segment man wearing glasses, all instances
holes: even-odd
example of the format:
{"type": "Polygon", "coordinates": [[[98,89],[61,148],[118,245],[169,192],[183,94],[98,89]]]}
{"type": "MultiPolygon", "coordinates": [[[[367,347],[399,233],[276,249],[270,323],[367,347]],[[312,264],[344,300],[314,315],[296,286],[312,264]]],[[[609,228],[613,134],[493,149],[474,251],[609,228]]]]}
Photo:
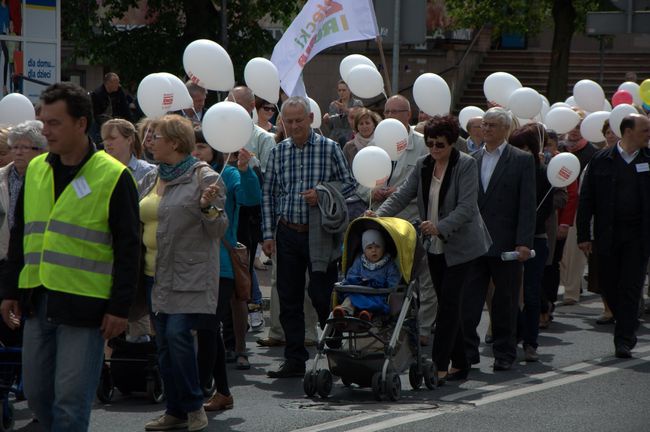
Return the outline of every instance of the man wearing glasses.
{"type": "Polygon", "coordinates": [[[502,108],[491,108],[484,115],[482,123],[485,146],[471,155],[477,160],[479,179],[478,205],[493,242],[491,247],[485,255],[477,259],[466,281],[462,315],[467,360],[472,364],[480,363],[479,348],[480,339],[475,331],[481,319],[489,282],[493,280],[495,287],[491,313],[493,337],[494,371],[509,370],[516,358],[516,330],[522,263],[529,258],[534,237],[536,214],[536,188],[535,167],[532,155],[516,148],[507,143],[508,134],[512,120],[510,114],[502,108]],[[520,253],[517,261],[501,261],[501,253],[514,250],[520,253]]]}

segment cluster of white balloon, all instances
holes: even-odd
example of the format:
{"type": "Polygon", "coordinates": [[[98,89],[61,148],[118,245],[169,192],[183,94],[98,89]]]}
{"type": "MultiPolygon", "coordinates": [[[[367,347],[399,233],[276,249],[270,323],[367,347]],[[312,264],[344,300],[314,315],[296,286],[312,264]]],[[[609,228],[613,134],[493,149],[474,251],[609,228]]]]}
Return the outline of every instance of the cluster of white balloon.
{"type": "MultiPolygon", "coordinates": [[[[187,46],[183,55],[183,63],[186,74],[194,83],[208,90],[221,91],[230,91],[235,84],[233,63],[226,50],[214,41],[202,39],[194,41],[187,46]]],[[[209,108],[202,119],[202,129],[208,144],[216,150],[226,153],[238,151],[248,143],[253,130],[253,120],[250,113],[238,104],[230,101],[222,101],[209,108]]],[[[177,76],[163,72],[148,75],[140,82],[137,93],[138,101],[142,110],[147,117],[157,118],[171,111],[193,108],[193,101],[184,83],[177,76]]],[[[244,71],[244,78],[247,85],[256,95],[272,103],[277,104],[279,97],[280,81],[277,69],[269,60],[259,57],[249,60],[244,71]]]]}

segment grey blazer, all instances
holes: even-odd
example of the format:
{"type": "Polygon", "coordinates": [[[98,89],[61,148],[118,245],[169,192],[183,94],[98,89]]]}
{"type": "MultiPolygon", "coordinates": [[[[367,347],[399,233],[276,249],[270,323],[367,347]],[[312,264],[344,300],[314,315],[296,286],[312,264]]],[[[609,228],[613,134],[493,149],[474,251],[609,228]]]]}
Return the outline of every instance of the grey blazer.
{"type": "Polygon", "coordinates": [[[471,154],[476,159],[478,168],[478,205],[493,242],[486,256],[498,256],[505,251],[512,251],[517,246],[533,247],[536,217],[536,172],[533,158],[531,154],[506,144],[491,177],[485,192],[480,175],[485,147],[471,154]]]}
{"type": "MultiPolygon", "coordinates": [[[[477,205],[478,183],[476,161],[470,156],[452,148],[449,164],[446,170],[439,195],[439,210],[437,227],[443,242],[443,249],[447,265],[451,266],[468,262],[485,254],[488,250],[492,242],[487,229],[483,222],[477,205]]],[[[410,203],[413,198],[417,198],[417,204],[420,217],[423,221],[429,219],[429,193],[435,162],[432,156],[428,155],[419,159],[415,168],[404,184],[381,205],[377,212],[378,216],[392,216],[410,203]]]]}

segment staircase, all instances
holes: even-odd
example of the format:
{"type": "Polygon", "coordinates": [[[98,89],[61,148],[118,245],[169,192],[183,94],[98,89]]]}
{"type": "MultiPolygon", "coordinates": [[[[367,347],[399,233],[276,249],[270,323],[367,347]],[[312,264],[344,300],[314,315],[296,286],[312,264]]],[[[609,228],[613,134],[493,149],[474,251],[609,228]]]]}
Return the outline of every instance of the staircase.
{"type": "MultiPolygon", "coordinates": [[[[550,67],[550,51],[509,50],[492,50],[487,53],[481,64],[474,74],[460,100],[457,110],[469,105],[473,105],[486,109],[486,102],[483,90],[483,81],[492,73],[501,71],[507,72],[517,77],[524,87],[531,87],[545,95],[550,67]]],[[[609,101],[620,84],[625,81],[625,73],[631,71],[636,72],[638,84],[650,77],[650,72],[648,66],[650,62],[650,53],[605,53],[603,62],[604,68],[604,82],[600,83],[609,101]]],[[[599,52],[571,52],[568,83],[566,97],[571,96],[574,84],[579,80],[589,79],[599,83],[600,56],[599,52]]],[[[558,101],[550,101],[551,104],[558,101]]]]}

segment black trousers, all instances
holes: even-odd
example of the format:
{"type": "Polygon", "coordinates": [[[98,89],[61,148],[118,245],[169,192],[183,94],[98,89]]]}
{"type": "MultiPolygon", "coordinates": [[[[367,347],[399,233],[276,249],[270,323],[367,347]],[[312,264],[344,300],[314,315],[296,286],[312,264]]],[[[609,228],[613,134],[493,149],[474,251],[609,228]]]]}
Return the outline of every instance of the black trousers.
{"type": "Polygon", "coordinates": [[[220,278],[218,303],[216,313],[215,327],[210,329],[201,329],[197,330],[197,339],[198,345],[197,356],[197,360],[199,372],[199,378],[202,388],[207,388],[211,377],[213,377],[215,382],[217,391],[226,396],[230,395],[227,374],[224,342],[222,336],[221,326],[225,316],[232,316],[230,305],[230,300],[234,291],[234,280],[227,278],[220,278]]]}
{"type": "Polygon", "coordinates": [[[493,343],[493,354],[495,359],[499,359],[512,363],[516,358],[516,335],[519,295],[522,270],[522,264],[517,261],[504,262],[498,257],[488,257],[484,256],[477,259],[469,272],[464,295],[462,315],[467,359],[471,363],[476,363],[480,360],[479,349],[480,339],[476,331],[480,321],[490,279],[494,281],[495,288],[491,311],[493,343]]]}
{"type": "Polygon", "coordinates": [[[439,371],[447,371],[450,359],[452,366],[457,369],[465,369],[469,366],[466,357],[464,341],[464,334],[461,319],[461,309],[464,286],[472,262],[464,263],[452,266],[447,266],[444,255],[427,254],[430,273],[438,301],[438,308],[436,330],[433,343],[432,357],[439,371]]]}
{"type": "Polygon", "coordinates": [[[276,233],[277,288],[280,305],[280,321],[286,338],[285,357],[288,361],[304,364],[308,358],[308,353],[304,345],[305,328],[303,306],[304,298],[305,274],[308,269],[309,276],[308,294],[317,313],[321,329],[324,327],[330,311],[330,299],[334,284],[337,278],[337,269],[335,261],[330,264],[325,272],[313,272],[310,260],[309,249],[309,234],[297,232],[283,224],[279,224],[276,233]]]}
{"type": "Polygon", "coordinates": [[[560,281],[560,262],[562,258],[566,239],[556,239],[554,253],[551,264],[545,267],[542,282],[541,313],[548,313],[550,309],[550,304],[556,302],[557,300],[560,281]]]}
{"type": "Polygon", "coordinates": [[[614,346],[624,345],[631,349],[635,346],[637,341],[636,334],[639,325],[638,316],[638,310],[648,261],[648,257],[643,255],[643,245],[639,230],[623,230],[617,237],[611,253],[607,254],[600,252],[597,258],[599,263],[598,274],[599,285],[611,310],[616,321],[614,332],[614,346]]]}

